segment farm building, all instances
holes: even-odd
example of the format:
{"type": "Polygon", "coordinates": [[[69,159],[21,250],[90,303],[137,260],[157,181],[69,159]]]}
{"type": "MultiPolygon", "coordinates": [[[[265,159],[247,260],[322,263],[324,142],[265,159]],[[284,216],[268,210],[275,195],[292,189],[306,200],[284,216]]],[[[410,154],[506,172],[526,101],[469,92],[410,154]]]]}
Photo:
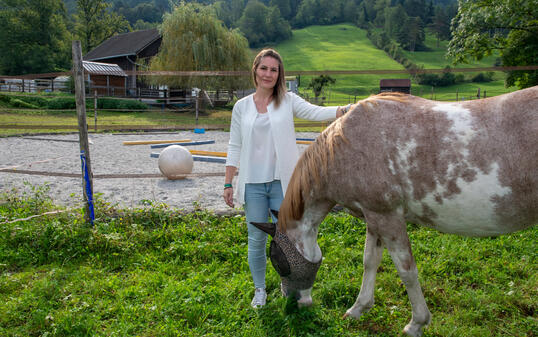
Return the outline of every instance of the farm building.
{"type": "Polygon", "coordinates": [[[141,68],[149,59],[157,54],[162,41],[162,37],[157,29],[149,29],[116,35],[105,41],[85,55],[83,59],[87,61],[99,62],[118,65],[123,71],[127,73],[127,79],[126,88],[128,93],[135,95],[137,90],[141,85],[136,76],[129,74],[130,71],[147,70],[141,68]]]}
{"type": "Polygon", "coordinates": [[[97,62],[83,61],[83,66],[87,81],[88,89],[89,93],[92,94],[96,91],[99,96],[125,96],[127,87],[128,76],[119,66],[115,64],[99,63],[97,62]]]}
{"type": "Polygon", "coordinates": [[[380,82],[380,93],[383,92],[398,92],[410,94],[411,83],[410,79],[381,79],[380,82]]]}

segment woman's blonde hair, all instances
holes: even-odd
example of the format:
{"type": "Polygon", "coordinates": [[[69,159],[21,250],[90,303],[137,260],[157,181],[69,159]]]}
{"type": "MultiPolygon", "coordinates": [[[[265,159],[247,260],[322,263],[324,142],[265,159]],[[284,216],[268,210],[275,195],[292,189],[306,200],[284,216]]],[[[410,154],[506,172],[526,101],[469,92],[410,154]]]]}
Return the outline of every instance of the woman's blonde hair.
{"type": "Polygon", "coordinates": [[[273,98],[275,106],[278,107],[287,91],[283,62],[281,57],[278,52],[273,49],[264,49],[258,53],[253,62],[252,69],[252,78],[255,86],[257,87],[258,85],[256,78],[256,71],[263,57],[271,57],[277,60],[279,65],[279,71],[277,81],[273,89],[273,98]]]}

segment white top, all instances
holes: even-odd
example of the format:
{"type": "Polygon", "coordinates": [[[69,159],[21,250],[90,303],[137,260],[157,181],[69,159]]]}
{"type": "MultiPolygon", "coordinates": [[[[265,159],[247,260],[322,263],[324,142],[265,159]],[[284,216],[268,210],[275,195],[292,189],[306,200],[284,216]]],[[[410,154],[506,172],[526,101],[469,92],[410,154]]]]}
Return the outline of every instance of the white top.
{"type": "Polygon", "coordinates": [[[253,132],[256,136],[252,138],[252,144],[250,147],[249,161],[251,164],[248,169],[245,180],[246,183],[266,183],[278,179],[277,160],[274,142],[271,130],[271,126],[268,114],[266,113],[258,113],[253,126],[253,132]]]}
{"type": "MultiPolygon", "coordinates": [[[[311,104],[293,93],[287,92],[278,108],[275,107],[273,101],[267,106],[267,113],[271,126],[271,131],[273,138],[277,160],[276,169],[280,178],[283,191],[285,193],[294,168],[299,156],[299,151],[297,147],[294,125],[294,116],[299,118],[317,121],[335,120],[337,107],[323,107],[311,104]]],[[[239,204],[244,204],[244,187],[246,182],[247,174],[250,170],[250,166],[254,164],[249,158],[254,136],[253,127],[257,115],[257,111],[252,94],[241,99],[234,105],[231,124],[226,166],[240,167],[238,178],[235,183],[236,198],[239,204]]]]}

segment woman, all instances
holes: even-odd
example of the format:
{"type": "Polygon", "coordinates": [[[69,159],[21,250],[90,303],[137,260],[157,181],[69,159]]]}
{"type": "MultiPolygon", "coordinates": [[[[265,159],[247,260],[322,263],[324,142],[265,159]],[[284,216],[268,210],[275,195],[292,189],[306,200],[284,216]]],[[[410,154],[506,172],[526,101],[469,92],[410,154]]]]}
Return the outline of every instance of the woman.
{"type": "Polygon", "coordinates": [[[294,116],[304,119],[319,121],[332,120],[343,115],[350,107],[322,107],[310,104],[295,94],[287,92],[282,59],[274,49],[264,49],[255,57],[252,68],[252,76],[256,89],[255,93],[240,99],[233,108],[227,159],[223,197],[227,205],[234,208],[232,180],[241,164],[241,168],[236,185],[236,198],[239,204],[243,204],[248,228],[248,260],[255,287],[255,293],[251,304],[255,309],[266,304],[265,280],[266,262],[266,246],[267,234],[254,227],[250,222],[267,222],[270,209],[279,210],[290,178],[299,156],[294,128],[294,116]]]}

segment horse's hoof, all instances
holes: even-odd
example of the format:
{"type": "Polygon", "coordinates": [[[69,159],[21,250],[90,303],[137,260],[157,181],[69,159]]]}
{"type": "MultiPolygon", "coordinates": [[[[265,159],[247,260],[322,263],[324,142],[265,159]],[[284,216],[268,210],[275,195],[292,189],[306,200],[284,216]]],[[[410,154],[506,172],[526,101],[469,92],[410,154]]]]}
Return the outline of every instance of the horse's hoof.
{"type": "Polygon", "coordinates": [[[422,336],[423,332],[422,330],[422,326],[421,326],[417,324],[409,323],[410,324],[406,325],[403,331],[403,332],[409,336],[415,337],[419,337],[422,336]]]}
{"type": "Polygon", "coordinates": [[[352,309],[348,309],[344,315],[343,315],[342,319],[350,318],[355,319],[359,319],[361,315],[361,313],[358,314],[354,313],[352,309]]]}

